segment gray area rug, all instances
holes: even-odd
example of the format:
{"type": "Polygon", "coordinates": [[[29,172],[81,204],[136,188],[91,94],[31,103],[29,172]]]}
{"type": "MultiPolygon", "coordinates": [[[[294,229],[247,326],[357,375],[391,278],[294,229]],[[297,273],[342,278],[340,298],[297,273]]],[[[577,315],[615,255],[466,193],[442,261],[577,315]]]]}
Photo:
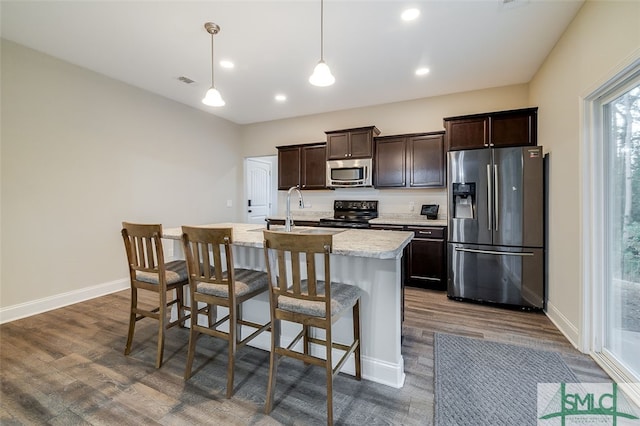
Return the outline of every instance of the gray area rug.
{"type": "Polygon", "coordinates": [[[434,333],[434,378],[435,398],[434,421],[436,426],[454,425],[458,426],[469,425],[537,425],[537,383],[574,383],[579,381],[575,375],[564,362],[558,353],[538,350],[525,347],[439,333],[434,333]]]}

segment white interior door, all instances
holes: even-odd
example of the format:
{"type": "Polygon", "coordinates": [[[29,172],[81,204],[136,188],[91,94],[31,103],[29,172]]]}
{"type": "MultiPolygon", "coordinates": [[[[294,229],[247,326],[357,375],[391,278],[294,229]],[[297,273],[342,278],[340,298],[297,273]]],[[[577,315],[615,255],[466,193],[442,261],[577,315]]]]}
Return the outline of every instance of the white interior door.
{"type": "Polygon", "coordinates": [[[246,174],[245,176],[247,200],[246,205],[247,223],[255,223],[264,224],[266,218],[270,212],[270,204],[271,197],[270,193],[272,174],[271,163],[254,158],[248,158],[246,161],[246,174]]]}

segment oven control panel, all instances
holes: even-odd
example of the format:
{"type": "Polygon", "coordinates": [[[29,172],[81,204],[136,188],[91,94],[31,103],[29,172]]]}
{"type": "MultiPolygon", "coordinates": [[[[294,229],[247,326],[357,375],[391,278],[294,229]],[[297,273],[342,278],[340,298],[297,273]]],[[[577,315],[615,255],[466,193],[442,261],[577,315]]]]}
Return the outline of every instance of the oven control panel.
{"type": "Polygon", "coordinates": [[[352,211],[356,210],[368,210],[377,211],[378,207],[378,201],[368,200],[363,201],[349,200],[334,200],[334,211],[348,210],[352,211]]]}

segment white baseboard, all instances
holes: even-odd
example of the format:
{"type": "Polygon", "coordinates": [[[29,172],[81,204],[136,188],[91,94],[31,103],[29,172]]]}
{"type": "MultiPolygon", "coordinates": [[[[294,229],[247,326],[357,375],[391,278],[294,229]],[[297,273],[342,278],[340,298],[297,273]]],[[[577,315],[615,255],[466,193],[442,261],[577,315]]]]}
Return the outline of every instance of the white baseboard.
{"type": "Polygon", "coordinates": [[[551,302],[547,302],[547,306],[546,315],[552,322],[564,335],[576,349],[582,351],[580,343],[580,334],[578,328],[571,323],[551,302]]]}
{"type": "Polygon", "coordinates": [[[126,289],[130,287],[129,279],[125,278],[80,289],[23,303],[2,308],[0,308],[0,324],[16,320],[59,308],[98,297],[126,289]]]}
{"type": "MultiPolygon", "coordinates": [[[[392,363],[362,355],[361,358],[362,378],[388,386],[396,388],[402,388],[405,380],[404,365],[404,361],[401,356],[399,363],[392,363]]],[[[263,333],[250,342],[249,345],[266,351],[270,351],[270,333],[263,333]]],[[[355,364],[353,353],[347,360],[340,371],[350,375],[355,375],[355,364]]],[[[325,349],[316,345],[312,345],[311,350],[311,354],[320,358],[325,358],[325,349]]],[[[333,356],[334,361],[340,358],[344,352],[334,349],[333,356]]],[[[290,336],[282,335],[282,342],[291,342],[295,336],[290,336]]],[[[294,348],[295,350],[302,351],[302,344],[300,341],[294,348]]],[[[244,332],[251,332],[249,328],[244,332]]]]}

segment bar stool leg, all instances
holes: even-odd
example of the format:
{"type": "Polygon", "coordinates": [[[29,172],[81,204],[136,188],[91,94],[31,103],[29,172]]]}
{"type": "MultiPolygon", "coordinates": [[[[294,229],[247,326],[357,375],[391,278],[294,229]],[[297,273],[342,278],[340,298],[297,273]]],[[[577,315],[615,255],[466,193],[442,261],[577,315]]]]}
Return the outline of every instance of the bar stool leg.
{"type": "Polygon", "coordinates": [[[272,329],[271,348],[270,355],[269,378],[268,380],[267,397],[265,405],[265,414],[269,414],[271,412],[274,398],[278,363],[279,357],[276,351],[280,346],[280,337],[281,327],[280,320],[274,318],[271,325],[272,329]]]}

